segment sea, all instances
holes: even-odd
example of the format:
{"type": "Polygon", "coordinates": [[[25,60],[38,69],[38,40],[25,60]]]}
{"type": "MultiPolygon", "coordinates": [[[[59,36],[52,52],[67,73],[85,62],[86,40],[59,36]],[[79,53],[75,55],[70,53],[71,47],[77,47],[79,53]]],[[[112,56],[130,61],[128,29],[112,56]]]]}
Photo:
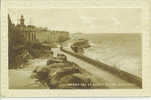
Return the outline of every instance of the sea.
{"type": "Polygon", "coordinates": [[[89,40],[91,47],[87,49],[85,49],[85,51],[84,55],[85,55],[91,58],[99,61],[109,65],[111,66],[127,72],[139,77],[142,77],[142,65],[141,61],[142,55],[142,47],[141,34],[137,33],[136,34],[134,33],[129,34],[123,33],[115,34],[98,34],[100,33],[95,34],[91,33],[92,34],[75,34],[74,33],[73,38],[80,38],[89,40]]]}

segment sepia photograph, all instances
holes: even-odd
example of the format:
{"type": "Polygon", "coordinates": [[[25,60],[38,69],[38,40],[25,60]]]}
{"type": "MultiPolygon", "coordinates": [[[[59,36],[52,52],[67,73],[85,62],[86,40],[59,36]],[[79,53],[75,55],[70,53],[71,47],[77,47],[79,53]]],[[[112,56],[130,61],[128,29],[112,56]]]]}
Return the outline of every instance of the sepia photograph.
{"type": "Polygon", "coordinates": [[[21,8],[13,8],[8,10],[8,69],[9,89],[142,89],[142,44],[141,21],[141,8],[51,8],[47,9],[21,8]]]}

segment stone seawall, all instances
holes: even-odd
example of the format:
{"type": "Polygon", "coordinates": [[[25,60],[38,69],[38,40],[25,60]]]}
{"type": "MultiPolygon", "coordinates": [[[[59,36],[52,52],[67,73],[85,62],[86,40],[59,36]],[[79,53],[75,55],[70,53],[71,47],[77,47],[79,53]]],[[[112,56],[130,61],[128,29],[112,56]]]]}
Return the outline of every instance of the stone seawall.
{"type": "Polygon", "coordinates": [[[129,82],[135,84],[141,88],[142,88],[142,79],[141,78],[136,76],[129,73],[116,68],[105,64],[99,61],[95,60],[83,55],[77,54],[63,48],[61,48],[62,51],[71,55],[78,58],[91,64],[99,68],[107,71],[113,74],[113,75],[117,75],[116,76],[129,82]]]}

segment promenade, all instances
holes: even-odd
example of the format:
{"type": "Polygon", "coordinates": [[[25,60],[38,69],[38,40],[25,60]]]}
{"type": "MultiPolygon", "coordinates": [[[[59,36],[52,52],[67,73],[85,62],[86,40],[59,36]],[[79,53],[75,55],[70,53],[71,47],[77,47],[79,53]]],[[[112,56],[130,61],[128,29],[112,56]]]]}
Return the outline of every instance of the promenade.
{"type": "MultiPolygon", "coordinates": [[[[141,84],[140,79],[139,81],[140,83],[138,83],[132,82],[124,78],[122,79],[119,75],[118,77],[116,73],[115,75],[110,71],[104,70],[102,67],[102,69],[97,67],[97,64],[96,66],[94,62],[94,64],[92,63],[93,61],[90,63],[89,63],[82,58],[75,56],[71,54],[72,52],[69,50],[62,49],[61,51],[60,49],[60,53],[62,53],[67,56],[67,58],[68,60],[78,64],[81,68],[85,70],[89,73],[90,73],[98,80],[104,80],[104,83],[103,84],[109,88],[113,88],[111,89],[118,88],[140,88],[141,86],[141,84]],[[70,52],[70,53],[65,52],[67,51],[70,52]]],[[[138,81],[137,79],[133,81],[138,81]]],[[[112,68],[111,70],[113,70],[112,68]]]]}
{"type": "MultiPolygon", "coordinates": [[[[135,79],[132,77],[133,81],[130,81],[124,78],[125,77],[118,76],[119,73],[115,73],[117,72],[113,69],[111,69],[107,68],[107,70],[102,67],[104,66],[101,66],[95,65],[95,61],[87,62],[85,58],[84,59],[77,56],[74,56],[78,54],[74,54],[72,51],[63,49],[56,48],[55,50],[54,48],[54,54],[57,55],[58,53],[66,55],[68,61],[70,61],[76,63],[82,69],[90,75],[92,80],[95,84],[94,85],[98,86],[98,87],[103,85],[108,89],[128,89],[134,89],[141,88],[141,82],[136,79],[135,79]],[[111,71],[115,71],[114,73],[111,71]],[[138,83],[135,82],[139,81],[138,82],[138,83]],[[56,49],[56,53],[55,51],[56,49]]],[[[23,88],[25,89],[29,88],[30,89],[47,89],[49,88],[38,83],[35,83],[35,80],[30,77],[32,73],[36,66],[46,66],[46,63],[49,58],[44,58],[46,59],[34,59],[30,61],[28,65],[27,65],[22,69],[14,70],[10,70],[9,76],[10,76],[9,80],[10,88],[11,90],[12,88],[19,89],[23,88]],[[12,77],[16,77],[15,80],[13,80],[14,78],[12,77]]],[[[129,75],[128,78],[132,76],[131,75],[129,75]]],[[[89,58],[88,58],[89,60],[91,59],[89,58]]],[[[128,75],[124,76],[127,77],[127,76],[128,75]]]]}

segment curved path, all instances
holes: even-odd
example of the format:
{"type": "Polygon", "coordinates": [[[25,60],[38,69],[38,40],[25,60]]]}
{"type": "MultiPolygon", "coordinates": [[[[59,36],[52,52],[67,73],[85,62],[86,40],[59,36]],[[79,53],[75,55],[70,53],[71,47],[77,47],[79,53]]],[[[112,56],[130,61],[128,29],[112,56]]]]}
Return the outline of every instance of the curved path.
{"type": "Polygon", "coordinates": [[[109,88],[115,89],[124,88],[139,88],[138,86],[129,82],[125,80],[123,80],[120,78],[104,70],[100,70],[102,69],[96,67],[93,65],[81,60],[82,59],[79,59],[66,53],[62,51],[59,52],[62,53],[66,55],[68,60],[76,63],[83,69],[92,74],[98,81],[100,80],[104,80],[102,83],[102,81],[96,85],[106,84],[104,85],[107,86],[109,88]]]}

